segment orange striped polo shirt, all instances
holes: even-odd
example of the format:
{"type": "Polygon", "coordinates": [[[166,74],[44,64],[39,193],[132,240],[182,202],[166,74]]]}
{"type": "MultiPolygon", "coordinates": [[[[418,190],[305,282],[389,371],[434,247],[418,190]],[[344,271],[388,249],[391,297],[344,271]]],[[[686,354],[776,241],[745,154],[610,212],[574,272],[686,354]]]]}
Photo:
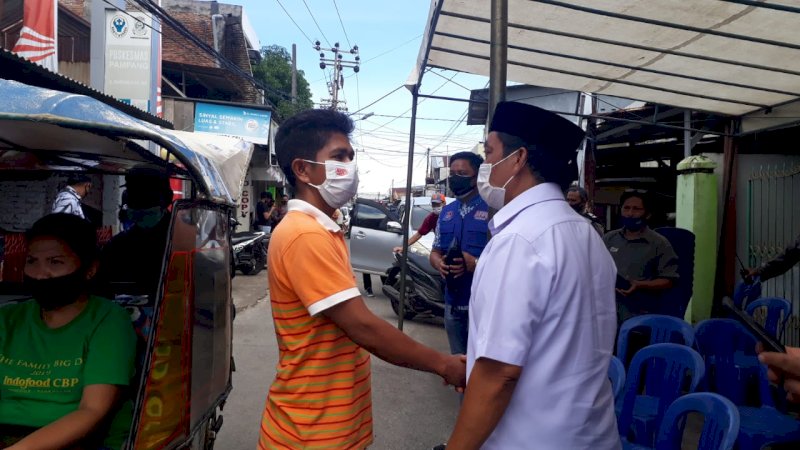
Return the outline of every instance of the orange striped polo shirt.
{"type": "Polygon", "coordinates": [[[262,418],[259,449],[362,449],[372,443],[371,374],[369,353],[357,345],[332,321],[321,313],[332,306],[360,295],[352,270],[345,241],[338,225],[321,211],[306,202],[292,199],[288,206],[289,212],[272,234],[269,247],[268,266],[272,312],[279,351],[277,374],[270,388],[262,418]]]}

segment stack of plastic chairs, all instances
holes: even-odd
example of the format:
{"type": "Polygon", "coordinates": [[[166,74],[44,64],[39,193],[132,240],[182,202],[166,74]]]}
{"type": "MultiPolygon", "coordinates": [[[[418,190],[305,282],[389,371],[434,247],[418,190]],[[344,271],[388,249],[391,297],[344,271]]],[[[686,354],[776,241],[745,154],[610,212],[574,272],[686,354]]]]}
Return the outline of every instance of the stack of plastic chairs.
{"type": "Polygon", "coordinates": [[[622,395],[625,383],[626,375],[625,368],[621,360],[612,355],[609,365],[608,373],[612,388],[615,404],[615,410],[618,417],[622,401],[622,395]]]}
{"type": "Polygon", "coordinates": [[[655,434],[668,406],[683,394],[695,392],[705,373],[703,358],[693,349],[684,345],[669,343],[664,343],[647,346],[635,354],[628,371],[618,423],[620,434],[624,442],[652,447],[655,434]]]}
{"type": "Polygon", "coordinates": [[[654,314],[648,314],[631,318],[625,321],[620,328],[617,341],[617,347],[616,356],[624,362],[629,361],[629,351],[638,349],[631,349],[630,337],[633,332],[645,332],[650,335],[648,345],[660,343],[676,343],[685,345],[690,347],[694,345],[694,329],[686,321],[671,316],[654,314]]]}
{"type": "Polygon", "coordinates": [[[659,430],[654,448],[635,444],[625,443],[624,448],[628,450],[681,450],[684,430],[689,413],[700,413],[703,417],[704,421],[697,448],[699,450],[731,450],[735,444],[739,427],[739,415],[735,406],[727,399],[717,394],[703,392],[688,394],[681,397],[670,405],[665,414],[659,430]]]}
{"type": "Polygon", "coordinates": [[[735,320],[731,319],[710,319],[698,323],[695,330],[696,347],[705,360],[706,368],[706,388],[712,392],[719,393],[738,405],[745,405],[748,388],[757,386],[760,365],[756,353],[756,339],[745,327],[735,320]]]}
{"type": "Polygon", "coordinates": [[[792,306],[790,302],[785,299],[776,297],[770,297],[766,298],[761,298],[748,302],[744,309],[746,313],[756,318],[759,311],[765,310],[764,319],[764,328],[778,340],[782,339],[786,323],[792,312],[792,306]]]}
{"type": "MultiPolygon", "coordinates": [[[[796,443],[800,449],[800,421],[793,417],[783,413],[776,406],[771,386],[767,377],[766,369],[762,364],[759,368],[759,390],[761,401],[761,407],[742,406],[738,407],[741,420],[738,440],[739,450],[759,450],[768,444],[779,443],[796,443]]],[[[777,396],[785,397],[785,392],[779,387],[777,396]]]]}

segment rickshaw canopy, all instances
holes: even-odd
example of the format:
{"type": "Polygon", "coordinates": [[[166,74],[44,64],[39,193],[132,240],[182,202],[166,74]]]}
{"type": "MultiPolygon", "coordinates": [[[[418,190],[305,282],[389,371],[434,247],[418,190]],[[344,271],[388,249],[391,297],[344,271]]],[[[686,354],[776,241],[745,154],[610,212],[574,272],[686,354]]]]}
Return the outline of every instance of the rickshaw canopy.
{"type": "Polygon", "coordinates": [[[217,203],[235,205],[239,198],[253,151],[253,145],[238,138],[171,130],[132,117],[94,98],[26,85],[15,81],[0,80],[0,156],[0,170],[82,170],[123,174],[133,166],[168,167],[175,176],[191,178],[195,183],[199,195],[217,203]]]}
{"type": "MultiPolygon", "coordinates": [[[[639,1],[635,0],[508,0],[508,30],[507,79],[511,82],[621,97],[742,118],[742,133],[797,123],[800,110],[800,37],[794,32],[800,18],[800,8],[796,1],[700,0],[639,1]]],[[[432,67],[490,76],[491,22],[491,0],[433,0],[417,63],[407,83],[408,87],[418,85],[426,68],[432,67]]]]}

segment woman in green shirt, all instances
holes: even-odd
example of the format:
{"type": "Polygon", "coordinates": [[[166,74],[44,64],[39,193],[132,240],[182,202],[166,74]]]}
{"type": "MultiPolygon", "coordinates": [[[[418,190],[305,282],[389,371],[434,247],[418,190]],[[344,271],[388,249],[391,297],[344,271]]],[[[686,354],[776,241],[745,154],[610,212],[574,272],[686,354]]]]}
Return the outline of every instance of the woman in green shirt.
{"type": "Polygon", "coordinates": [[[127,388],[135,369],[136,338],[127,311],[107,300],[89,295],[90,281],[97,269],[96,232],[90,223],[76,216],[65,214],[51,214],[37,221],[27,234],[28,252],[24,270],[25,283],[34,298],[25,302],[0,307],[0,449],[6,444],[8,450],[37,449],[120,449],[127,436],[131,419],[131,408],[127,388]]]}

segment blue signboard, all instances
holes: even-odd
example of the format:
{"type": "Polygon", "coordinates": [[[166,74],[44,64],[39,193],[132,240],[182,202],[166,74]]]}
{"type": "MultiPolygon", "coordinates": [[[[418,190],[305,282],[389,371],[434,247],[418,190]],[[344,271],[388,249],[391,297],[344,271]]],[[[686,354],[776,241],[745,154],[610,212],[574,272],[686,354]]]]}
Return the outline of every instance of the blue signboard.
{"type": "Polygon", "coordinates": [[[211,133],[238,137],[257,144],[268,145],[269,141],[270,124],[271,112],[248,108],[197,102],[195,111],[194,131],[211,133]]]}

